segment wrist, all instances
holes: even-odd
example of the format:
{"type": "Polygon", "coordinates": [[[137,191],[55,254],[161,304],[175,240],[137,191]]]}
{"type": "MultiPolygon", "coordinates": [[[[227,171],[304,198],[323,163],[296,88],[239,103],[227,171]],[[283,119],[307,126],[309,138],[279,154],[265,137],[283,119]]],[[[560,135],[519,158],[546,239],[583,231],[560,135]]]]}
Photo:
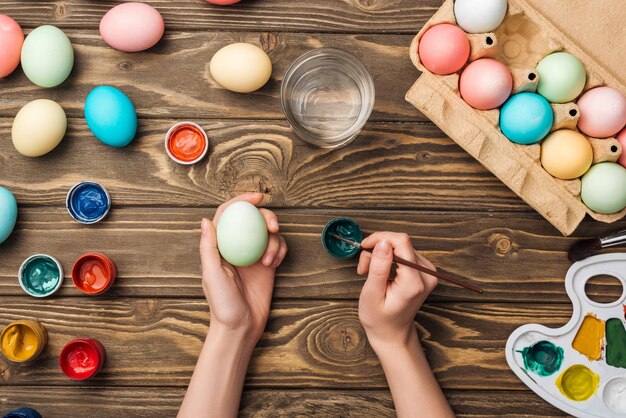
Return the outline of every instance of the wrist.
{"type": "Polygon", "coordinates": [[[421,349],[421,345],[416,328],[412,324],[404,330],[397,333],[391,338],[388,336],[383,337],[373,336],[366,332],[370,345],[373,349],[379,358],[384,357],[392,357],[400,352],[413,351],[417,349],[421,349]]]}
{"type": "Polygon", "coordinates": [[[216,323],[212,323],[209,328],[209,331],[206,338],[205,345],[209,345],[215,349],[222,351],[238,352],[244,355],[251,356],[258,339],[252,337],[249,331],[241,329],[230,329],[221,325],[216,323]]]}

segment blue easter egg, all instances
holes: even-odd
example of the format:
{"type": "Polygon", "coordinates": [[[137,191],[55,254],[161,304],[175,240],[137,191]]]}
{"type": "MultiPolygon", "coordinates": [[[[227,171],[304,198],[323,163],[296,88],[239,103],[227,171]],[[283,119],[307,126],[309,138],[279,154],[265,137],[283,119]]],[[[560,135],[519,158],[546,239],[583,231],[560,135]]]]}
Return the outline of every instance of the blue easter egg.
{"type": "Polygon", "coordinates": [[[85,117],[89,128],[96,137],[105,144],[114,147],[123,147],[127,145],[134,139],[137,128],[137,116],[134,106],[130,100],[122,91],[110,86],[99,86],[92,90],[87,97],[84,108],[85,117]]]}
{"type": "Polygon", "coordinates": [[[18,211],[16,199],[10,191],[0,186],[0,244],[2,244],[11,234],[15,226],[17,218],[17,211],[18,211]]]}
{"type": "Polygon", "coordinates": [[[538,94],[527,92],[512,95],[503,105],[500,112],[500,128],[502,132],[507,138],[513,142],[526,145],[533,144],[541,140],[549,133],[553,123],[554,117],[553,111],[550,105],[546,99],[538,94]]]}

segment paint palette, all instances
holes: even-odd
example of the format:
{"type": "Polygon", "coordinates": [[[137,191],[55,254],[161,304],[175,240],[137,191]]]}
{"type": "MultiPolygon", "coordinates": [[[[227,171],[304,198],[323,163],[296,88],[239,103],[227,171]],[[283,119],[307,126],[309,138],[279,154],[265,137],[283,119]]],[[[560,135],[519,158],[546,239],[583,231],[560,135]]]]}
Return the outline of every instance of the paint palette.
{"type": "Polygon", "coordinates": [[[506,358],[510,368],[528,387],[548,402],[567,413],[580,417],[626,417],[626,254],[606,254],[589,258],[573,265],[568,272],[565,281],[566,290],[573,304],[573,314],[571,319],[564,327],[553,329],[537,324],[524,325],[513,332],[507,341],[506,358]],[[589,279],[600,275],[615,277],[622,283],[622,295],[615,301],[610,303],[600,303],[590,300],[585,293],[585,285],[589,279]]]}

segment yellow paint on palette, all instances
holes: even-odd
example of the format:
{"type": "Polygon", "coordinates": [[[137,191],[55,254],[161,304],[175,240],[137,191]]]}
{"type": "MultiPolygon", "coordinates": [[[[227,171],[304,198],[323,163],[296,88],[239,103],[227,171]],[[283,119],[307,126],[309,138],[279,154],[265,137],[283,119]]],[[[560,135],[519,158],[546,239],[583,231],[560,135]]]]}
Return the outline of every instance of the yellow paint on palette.
{"type": "Polygon", "coordinates": [[[3,354],[6,358],[14,362],[24,362],[33,360],[41,353],[47,342],[47,331],[39,322],[30,320],[22,320],[12,322],[4,329],[0,335],[0,347],[3,354]]]}
{"type": "Polygon", "coordinates": [[[587,314],[584,318],[582,323],[572,343],[572,347],[592,361],[601,359],[604,344],[605,326],[604,321],[599,319],[592,314],[587,314]]]}
{"type": "Polygon", "coordinates": [[[560,374],[555,383],[561,393],[569,399],[575,401],[585,401],[595,394],[599,385],[599,376],[584,365],[578,364],[570,367],[560,374]]]}

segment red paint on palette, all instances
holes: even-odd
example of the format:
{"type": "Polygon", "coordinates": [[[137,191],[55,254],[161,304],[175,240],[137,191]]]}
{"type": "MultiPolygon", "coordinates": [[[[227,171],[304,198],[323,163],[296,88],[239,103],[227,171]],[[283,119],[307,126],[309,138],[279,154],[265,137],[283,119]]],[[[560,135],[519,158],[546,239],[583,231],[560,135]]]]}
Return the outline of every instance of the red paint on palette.
{"type": "Polygon", "coordinates": [[[106,357],[106,353],[103,345],[97,340],[90,338],[79,338],[69,341],[63,348],[59,360],[62,371],[67,377],[77,380],[83,380],[91,378],[99,372],[103,365],[106,357]]]}
{"type": "Polygon", "coordinates": [[[79,258],[74,264],[71,276],[76,287],[84,293],[92,295],[98,295],[107,291],[114,284],[117,274],[117,268],[114,262],[106,255],[99,253],[86,253],[79,258]]]}
{"type": "Polygon", "coordinates": [[[192,164],[202,159],[208,150],[208,139],[206,133],[201,127],[194,123],[190,122],[181,122],[173,126],[168,132],[166,136],[166,149],[171,158],[175,161],[182,164],[192,164]]]}

